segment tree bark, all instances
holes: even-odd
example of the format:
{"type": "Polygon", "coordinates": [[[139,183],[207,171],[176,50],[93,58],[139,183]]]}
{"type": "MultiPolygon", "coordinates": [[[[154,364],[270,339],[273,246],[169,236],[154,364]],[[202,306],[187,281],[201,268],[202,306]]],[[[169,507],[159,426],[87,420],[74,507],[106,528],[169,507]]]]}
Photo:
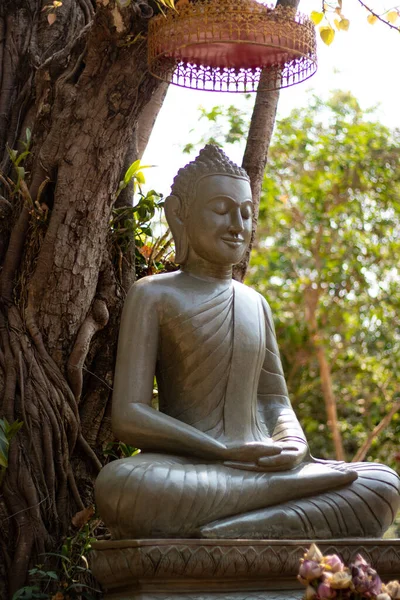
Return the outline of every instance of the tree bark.
{"type": "MultiPolygon", "coordinates": [[[[248,137],[242,163],[250,178],[253,201],[253,219],[251,240],[246,253],[241,262],[233,267],[233,275],[235,279],[242,282],[245,278],[256,233],[264,172],[268,157],[268,152],[272,137],[279,98],[279,90],[264,91],[267,75],[262,72],[259,84],[254,107],[251,119],[248,137]]],[[[276,6],[288,6],[297,9],[300,0],[277,0],[276,6]]]]}
{"type": "Polygon", "coordinates": [[[9,460],[0,495],[0,539],[9,541],[0,545],[0,597],[5,599],[24,584],[28,568],[38,554],[58,548],[62,537],[69,531],[73,514],[92,502],[92,482],[104,459],[102,452],[104,443],[112,438],[109,415],[109,405],[119,318],[125,289],[116,276],[114,242],[109,225],[115,194],[139,115],[160,85],[147,71],[145,33],[152,8],[141,0],[124,7],[115,0],[65,0],[56,13],[56,22],[50,27],[41,0],[7,0],[0,6],[0,149],[1,153],[0,214],[11,215],[6,225],[0,220],[3,236],[0,248],[0,385],[2,389],[0,416],[25,423],[10,445],[9,460]],[[20,190],[15,187],[15,173],[4,145],[20,149],[28,126],[32,132],[32,142],[20,190]]]}

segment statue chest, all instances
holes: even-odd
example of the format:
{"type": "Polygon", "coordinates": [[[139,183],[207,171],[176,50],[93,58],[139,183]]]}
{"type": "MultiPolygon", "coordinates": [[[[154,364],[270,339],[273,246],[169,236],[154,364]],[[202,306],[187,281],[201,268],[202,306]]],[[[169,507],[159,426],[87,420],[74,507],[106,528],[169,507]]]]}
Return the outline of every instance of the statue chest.
{"type": "Polygon", "coordinates": [[[157,371],[161,410],[218,438],[248,440],[261,439],[255,432],[258,379],[264,354],[265,330],[260,302],[254,293],[249,296],[244,293],[241,285],[239,290],[233,287],[203,303],[161,324],[160,333],[161,337],[157,371]]]}

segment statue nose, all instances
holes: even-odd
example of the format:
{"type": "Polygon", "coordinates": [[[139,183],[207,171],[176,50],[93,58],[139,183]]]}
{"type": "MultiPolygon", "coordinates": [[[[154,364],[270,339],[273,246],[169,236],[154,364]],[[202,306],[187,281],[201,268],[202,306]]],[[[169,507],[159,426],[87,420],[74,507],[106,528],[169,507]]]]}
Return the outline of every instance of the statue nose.
{"type": "Polygon", "coordinates": [[[236,211],[231,212],[231,222],[228,228],[229,232],[238,234],[244,230],[243,224],[243,221],[240,210],[236,211]]]}

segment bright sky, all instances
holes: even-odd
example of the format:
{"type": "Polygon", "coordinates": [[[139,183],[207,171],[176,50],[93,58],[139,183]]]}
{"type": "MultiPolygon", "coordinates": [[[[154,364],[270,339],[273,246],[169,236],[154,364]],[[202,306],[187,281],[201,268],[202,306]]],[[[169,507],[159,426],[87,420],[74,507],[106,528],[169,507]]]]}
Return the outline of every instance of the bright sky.
{"type": "MultiPolygon", "coordinates": [[[[400,127],[400,34],[378,22],[371,26],[367,21],[367,13],[356,0],[343,0],[343,13],[350,22],[349,32],[337,32],[334,42],[328,47],[318,40],[318,72],[307,81],[281,91],[278,109],[278,117],[288,115],[292,109],[306,104],[309,90],[323,97],[332,89],[350,90],[357,98],[363,108],[380,105],[378,115],[382,122],[391,127],[400,127]]],[[[204,126],[198,124],[199,118],[198,109],[199,104],[209,109],[218,104],[244,106],[244,97],[240,94],[203,92],[171,86],[155,126],[142,162],[158,166],[146,172],[147,184],[158,191],[168,194],[174,176],[179,168],[192,158],[181,152],[186,142],[196,142],[204,130],[204,126]],[[188,132],[197,128],[200,134],[188,132]]],[[[321,11],[322,0],[301,0],[299,10],[309,15],[312,10],[321,11]]],[[[369,0],[369,4],[379,13],[391,8],[397,0],[369,0]]],[[[243,147],[232,147],[228,153],[234,161],[241,162],[243,147]]]]}

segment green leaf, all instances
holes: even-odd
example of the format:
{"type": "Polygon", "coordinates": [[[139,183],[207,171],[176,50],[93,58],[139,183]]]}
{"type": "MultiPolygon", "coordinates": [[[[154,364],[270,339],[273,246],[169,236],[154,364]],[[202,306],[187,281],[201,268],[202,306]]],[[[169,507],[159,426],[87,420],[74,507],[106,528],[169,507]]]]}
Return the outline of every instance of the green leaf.
{"type": "Polygon", "coordinates": [[[145,178],[142,172],[140,171],[136,173],[135,177],[139,184],[145,184],[145,178]]]}
{"type": "Polygon", "coordinates": [[[124,176],[124,182],[127,186],[129,183],[140,167],[140,160],[135,160],[130,166],[127,170],[124,176]]]}
{"type": "Polygon", "coordinates": [[[9,440],[20,430],[24,423],[21,421],[17,420],[10,424],[4,419],[5,423],[6,423],[5,430],[6,435],[9,440]]]}
{"type": "Polygon", "coordinates": [[[18,154],[18,153],[16,150],[12,149],[7,145],[7,151],[12,162],[14,164],[17,158],[18,154]]]}
{"type": "Polygon", "coordinates": [[[58,580],[59,578],[56,572],[52,571],[48,571],[44,574],[48,577],[54,580],[58,580]]]}
{"type": "Polygon", "coordinates": [[[324,26],[319,28],[320,36],[321,38],[324,43],[329,46],[333,41],[335,36],[335,32],[333,28],[330,26],[324,26]]]}
{"type": "Polygon", "coordinates": [[[0,466],[4,468],[8,468],[8,457],[9,445],[9,441],[7,437],[3,428],[1,426],[2,422],[0,419],[0,466]]]}
{"type": "Polygon", "coordinates": [[[310,17],[314,25],[318,25],[322,20],[324,17],[324,13],[322,12],[312,11],[310,17]]]}

